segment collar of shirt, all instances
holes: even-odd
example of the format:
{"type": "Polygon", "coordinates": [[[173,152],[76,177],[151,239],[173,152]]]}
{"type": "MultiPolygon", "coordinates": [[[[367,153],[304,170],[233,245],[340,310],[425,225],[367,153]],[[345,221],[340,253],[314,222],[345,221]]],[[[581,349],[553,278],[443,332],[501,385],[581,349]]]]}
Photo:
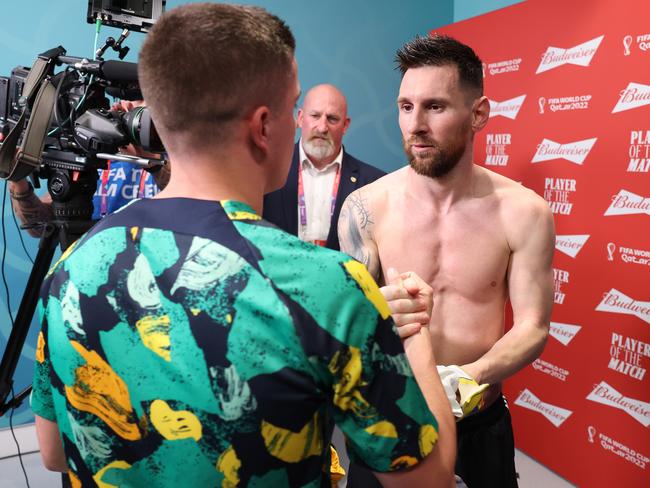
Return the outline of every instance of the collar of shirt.
{"type": "Polygon", "coordinates": [[[323,173],[327,172],[332,168],[337,165],[341,166],[342,164],[343,150],[342,146],[339,152],[335,159],[328,165],[321,169],[317,169],[316,167],[309,158],[303,148],[302,142],[302,138],[301,138],[298,145],[299,147],[299,161],[303,169],[308,169],[315,173],[323,173]]]}

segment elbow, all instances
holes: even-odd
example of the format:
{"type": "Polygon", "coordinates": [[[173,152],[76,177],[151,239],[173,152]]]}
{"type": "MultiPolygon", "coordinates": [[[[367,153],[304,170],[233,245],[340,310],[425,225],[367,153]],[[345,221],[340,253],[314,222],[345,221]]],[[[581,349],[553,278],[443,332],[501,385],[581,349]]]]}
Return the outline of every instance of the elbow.
{"type": "Polygon", "coordinates": [[[41,452],[42,461],[45,468],[50,471],[59,472],[68,472],[68,467],[65,459],[61,459],[55,456],[50,456],[45,453],[41,452]]]}
{"type": "Polygon", "coordinates": [[[538,331],[536,345],[534,349],[534,357],[531,359],[533,360],[537,359],[543,352],[545,348],[549,335],[549,322],[545,322],[538,327],[538,331]]]}

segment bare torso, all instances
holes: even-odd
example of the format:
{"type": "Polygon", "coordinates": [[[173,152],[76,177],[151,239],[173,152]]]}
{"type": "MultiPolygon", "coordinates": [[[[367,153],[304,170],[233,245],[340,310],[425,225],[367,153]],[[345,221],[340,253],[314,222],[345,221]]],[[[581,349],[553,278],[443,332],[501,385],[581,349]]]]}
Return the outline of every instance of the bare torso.
{"type": "MultiPolygon", "coordinates": [[[[434,304],[430,326],[437,363],[464,365],[476,360],[485,354],[504,334],[504,308],[507,297],[507,275],[511,253],[508,241],[508,222],[511,217],[510,208],[518,196],[528,191],[513,181],[475,166],[475,181],[470,194],[443,209],[411,184],[410,178],[419,178],[408,168],[390,174],[366,189],[371,214],[375,216],[372,234],[377,245],[382,274],[391,266],[400,272],[413,271],[430,284],[434,292],[434,304]]],[[[499,395],[500,385],[493,385],[485,400],[489,404],[499,395]]]]}

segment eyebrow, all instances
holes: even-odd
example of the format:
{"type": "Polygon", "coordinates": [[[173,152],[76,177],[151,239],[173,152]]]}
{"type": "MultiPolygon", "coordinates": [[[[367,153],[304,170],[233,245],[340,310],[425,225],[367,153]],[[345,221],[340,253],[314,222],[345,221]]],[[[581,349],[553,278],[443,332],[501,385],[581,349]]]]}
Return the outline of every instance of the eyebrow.
{"type": "Polygon", "coordinates": [[[342,116],[336,113],[330,112],[325,111],[325,112],[319,110],[313,109],[312,110],[308,110],[307,113],[311,115],[320,115],[324,114],[327,117],[334,117],[338,119],[344,118],[342,116]]]}
{"type": "MultiPolygon", "coordinates": [[[[446,99],[437,97],[431,97],[433,98],[429,98],[422,100],[421,99],[418,103],[423,104],[421,105],[440,104],[444,104],[448,102],[446,99]]],[[[398,104],[403,103],[414,103],[407,97],[398,97],[397,102],[398,104]]]]}

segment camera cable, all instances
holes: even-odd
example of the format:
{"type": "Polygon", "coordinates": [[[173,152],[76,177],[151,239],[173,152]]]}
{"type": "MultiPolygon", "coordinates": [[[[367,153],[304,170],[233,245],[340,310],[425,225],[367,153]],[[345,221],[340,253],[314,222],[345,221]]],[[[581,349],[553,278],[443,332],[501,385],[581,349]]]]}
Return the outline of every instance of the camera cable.
{"type": "Polygon", "coordinates": [[[2,202],[2,232],[3,248],[1,262],[1,273],[5,291],[6,301],[6,305],[12,327],[14,324],[14,317],[11,309],[10,294],[6,276],[6,266],[7,240],[5,220],[5,212],[7,197],[7,189],[8,183],[5,179],[2,202]]]}
{"type": "MultiPolygon", "coordinates": [[[[23,461],[19,443],[15,434],[13,427],[13,416],[16,406],[12,406],[12,408],[9,416],[9,420],[10,430],[17,449],[18,456],[20,465],[26,482],[27,488],[30,488],[29,480],[23,461]]],[[[13,386],[12,385],[11,392],[13,397],[15,397],[13,386]]]]}
{"type": "Polygon", "coordinates": [[[19,224],[17,220],[15,212],[11,212],[15,226],[17,230],[17,234],[19,238],[21,245],[22,248],[27,258],[28,258],[32,265],[34,264],[34,261],[31,255],[27,249],[23,237],[23,229],[21,229],[19,224]]]}
{"type": "MultiPolygon", "coordinates": [[[[7,197],[7,191],[8,181],[5,179],[2,202],[2,230],[3,248],[1,266],[1,270],[2,278],[5,290],[6,300],[6,305],[12,327],[14,326],[14,318],[11,308],[9,287],[8,286],[6,278],[5,268],[7,245],[7,239],[5,221],[5,213],[7,197]]],[[[23,463],[21,450],[13,428],[13,414],[16,407],[17,406],[13,405],[9,417],[9,423],[11,434],[16,445],[20,464],[26,481],[27,487],[30,488],[28,477],[23,463]]],[[[11,391],[13,399],[15,394],[12,386],[11,391]]]]}

